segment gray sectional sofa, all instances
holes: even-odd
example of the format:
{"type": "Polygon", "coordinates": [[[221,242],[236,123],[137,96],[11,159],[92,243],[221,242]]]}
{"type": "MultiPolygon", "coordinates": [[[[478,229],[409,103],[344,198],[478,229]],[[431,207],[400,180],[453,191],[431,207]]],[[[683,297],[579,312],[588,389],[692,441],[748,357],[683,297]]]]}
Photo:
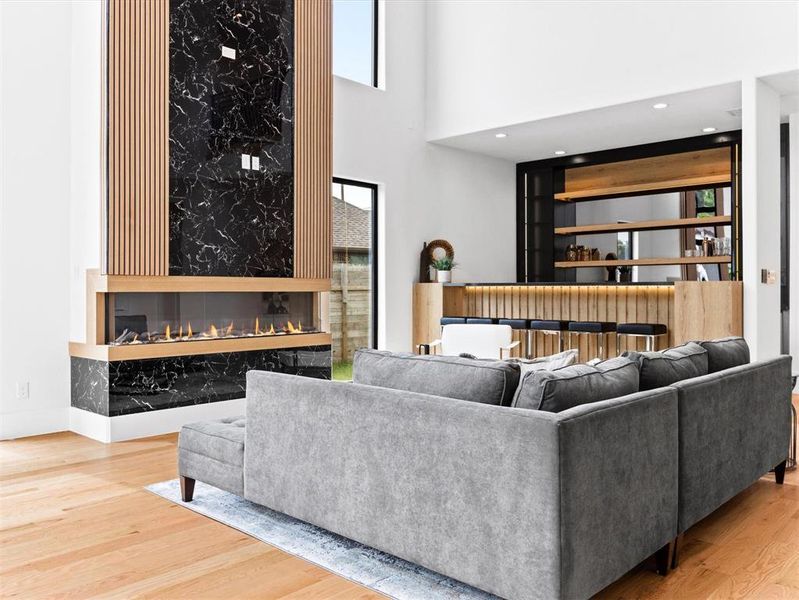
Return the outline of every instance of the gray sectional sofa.
{"type": "MultiPolygon", "coordinates": [[[[199,480],[506,598],[588,598],[654,554],[661,573],[677,562],[673,543],[685,530],[783,461],[789,451],[790,357],[740,365],[652,389],[608,398],[612,386],[627,391],[647,387],[638,375],[656,372],[661,356],[630,355],[596,367],[577,365],[556,371],[521,374],[507,363],[362,351],[356,356],[353,383],[323,381],[257,371],[247,374],[247,419],[189,425],[180,433],[179,468],[185,501],[191,501],[194,480],[199,480]],[[608,397],[599,401],[575,402],[575,395],[608,397]]],[[[667,360],[697,360],[693,346],[667,360]]],[[[704,357],[705,373],[714,361],[704,357]]]]}

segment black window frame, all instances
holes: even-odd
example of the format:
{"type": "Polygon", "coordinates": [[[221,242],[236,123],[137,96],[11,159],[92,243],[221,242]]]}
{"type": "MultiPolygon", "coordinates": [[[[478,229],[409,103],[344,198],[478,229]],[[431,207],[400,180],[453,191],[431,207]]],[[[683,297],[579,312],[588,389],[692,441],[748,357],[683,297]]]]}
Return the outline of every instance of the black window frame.
{"type": "MultiPolygon", "coordinates": [[[[372,62],[371,87],[379,88],[379,43],[380,39],[379,32],[379,0],[372,0],[372,25],[371,23],[372,55],[371,60],[372,62]]],[[[335,54],[335,40],[333,40],[333,51],[335,54]]],[[[335,10],[335,4],[333,4],[331,9],[335,10]]],[[[345,79],[350,78],[339,76],[345,79]]],[[[357,80],[352,80],[360,83],[357,80]]]]}
{"type": "Polygon", "coordinates": [[[332,177],[332,184],[338,184],[364,188],[371,190],[372,194],[371,227],[371,241],[372,247],[370,250],[372,257],[371,271],[372,281],[371,298],[372,304],[370,348],[376,349],[378,345],[378,324],[379,320],[378,315],[379,310],[378,305],[378,279],[379,269],[378,264],[379,260],[378,243],[378,185],[376,184],[340,177],[332,177]]]}

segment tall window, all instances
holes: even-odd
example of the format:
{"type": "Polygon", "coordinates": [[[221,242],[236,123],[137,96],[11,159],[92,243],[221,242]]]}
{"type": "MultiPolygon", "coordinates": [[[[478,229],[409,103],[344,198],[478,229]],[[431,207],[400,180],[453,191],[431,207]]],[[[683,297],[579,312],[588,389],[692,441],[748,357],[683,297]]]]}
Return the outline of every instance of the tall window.
{"type": "Polygon", "coordinates": [[[330,298],[330,322],[333,341],[333,379],[351,379],[353,354],[357,348],[376,347],[376,314],[377,274],[376,243],[377,189],[374,185],[356,181],[334,178],[332,187],[333,219],[333,277],[330,298]]]}
{"type": "Polygon", "coordinates": [[[333,0],[333,71],[335,75],[376,87],[378,83],[377,62],[377,0],[333,0]]]}

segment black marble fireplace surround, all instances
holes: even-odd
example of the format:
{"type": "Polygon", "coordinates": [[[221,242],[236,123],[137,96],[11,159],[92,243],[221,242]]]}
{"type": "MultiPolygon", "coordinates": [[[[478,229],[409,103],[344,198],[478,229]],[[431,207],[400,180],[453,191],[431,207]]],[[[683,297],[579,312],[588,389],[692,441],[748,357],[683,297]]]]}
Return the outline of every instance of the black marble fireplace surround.
{"type": "Polygon", "coordinates": [[[109,362],[77,357],[71,357],[72,406],[108,417],[202,404],[245,397],[247,371],[255,369],[325,379],[331,378],[331,357],[330,346],[312,346],[301,348],[224,353],[152,359],[109,362]]]}
{"type": "Polygon", "coordinates": [[[169,131],[170,204],[169,209],[169,275],[289,277],[293,275],[293,143],[294,111],[293,0],[170,0],[169,131]],[[244,169],[241,155],[258,158],[258,168],[244,169]]]}

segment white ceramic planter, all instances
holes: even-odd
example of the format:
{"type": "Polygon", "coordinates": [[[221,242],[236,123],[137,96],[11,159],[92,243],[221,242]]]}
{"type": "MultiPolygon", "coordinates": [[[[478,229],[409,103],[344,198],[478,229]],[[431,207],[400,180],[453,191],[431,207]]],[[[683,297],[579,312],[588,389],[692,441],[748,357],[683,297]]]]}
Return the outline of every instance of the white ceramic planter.
{"type": "Polygon", "coordinates": [[[442,283],[447,283],[451,282],[451,270],[436,270],[436,276],[437,282],[442,283]]]}

